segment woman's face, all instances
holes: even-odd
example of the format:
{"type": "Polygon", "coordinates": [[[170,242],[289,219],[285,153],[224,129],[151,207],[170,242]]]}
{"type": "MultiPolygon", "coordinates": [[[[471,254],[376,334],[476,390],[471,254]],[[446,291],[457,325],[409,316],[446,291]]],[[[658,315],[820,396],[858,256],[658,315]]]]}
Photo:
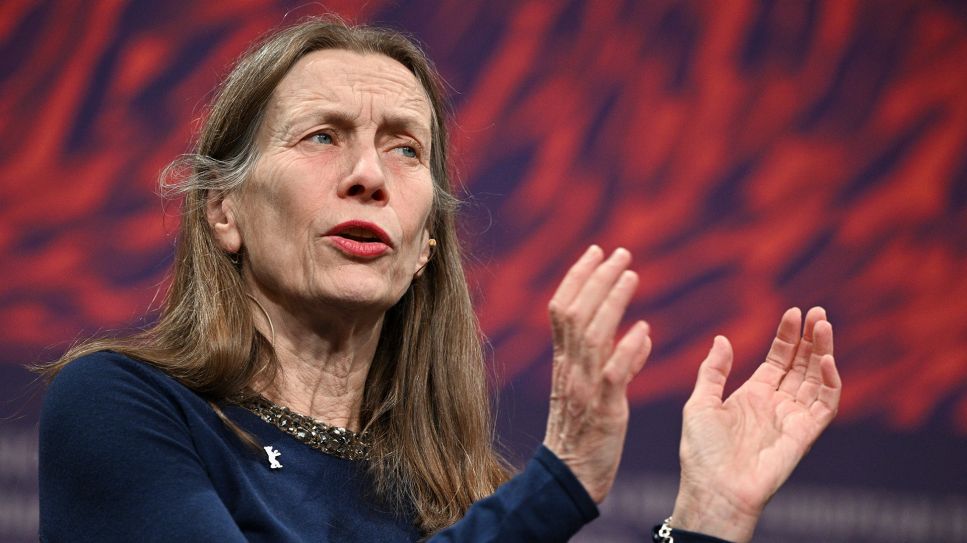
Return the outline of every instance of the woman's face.
{"type": "Polygon", "coordinates": [[[320,50],[302,57],[279,83],[269,101],[258,135],[259,157],[252,177],[242,189],[209,206],[209,213],[223,214],[222,221],[212,221],[219,241],[230,253],[243,249],[245,277],[250,286],[291,309],[343,307],[384,311],[398,301],[430,254],[426,226],[434,191],[430,171],[431,107],[423,89],[412,73],[395,60],[377,54],[359,54],[342,50],[320,50]]]}

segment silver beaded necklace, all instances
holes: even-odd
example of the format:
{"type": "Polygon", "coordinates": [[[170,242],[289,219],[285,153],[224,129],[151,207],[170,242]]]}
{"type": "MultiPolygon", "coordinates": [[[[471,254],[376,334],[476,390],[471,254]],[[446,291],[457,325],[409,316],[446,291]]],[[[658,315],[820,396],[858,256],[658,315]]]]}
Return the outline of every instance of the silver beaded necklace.
{"type": "Polygon", "coordinates": [[[264,421],[275,426],[305,444],[327,454],[349,460],[368,460],[372,443],[372,436],[367,432],[355,432],[342,427],[333,426],[304,415],[293,412],[287,408],[273,403],[263,397],[259,396],[254,399],[239,404],[252,412],[264,421]]]}

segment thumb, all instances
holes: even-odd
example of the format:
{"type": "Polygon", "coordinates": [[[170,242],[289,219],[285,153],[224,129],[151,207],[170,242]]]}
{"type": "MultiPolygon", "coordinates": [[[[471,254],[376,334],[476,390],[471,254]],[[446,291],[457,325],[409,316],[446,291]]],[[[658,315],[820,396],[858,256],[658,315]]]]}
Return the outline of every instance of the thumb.
{"type": "Polygon", "coordinates": [[[719,335],[714,338],[713,345],[709,353],[700,366],[695,386],[689,401],[699,401],[706,402],[713,399],[717,403],[721,403],[726,381],[731,369],[733,358],[732,346],[726,337],[719,335]]]}

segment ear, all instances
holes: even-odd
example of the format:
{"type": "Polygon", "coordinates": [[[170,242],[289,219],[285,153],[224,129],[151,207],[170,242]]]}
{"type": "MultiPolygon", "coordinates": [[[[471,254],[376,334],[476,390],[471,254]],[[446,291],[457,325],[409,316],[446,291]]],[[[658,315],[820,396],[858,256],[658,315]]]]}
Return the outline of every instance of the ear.
{"type": "Polygon", "coordinates": [[[423,273],[424,268],[430,259],[434,250],[434,246],[437,244],[436,240],[430,237],[428,230],[424,229],[421,239],[421,250],[420,255],[416,264],[415,277],[420,277],[423,273]]]}
{"type": "Polygon", "coordinates": [[[242,248],[242,236],[237,224],[236,201],[233,195],[222,192],[209,191],[206,202],[206,211],[207,219],[216,240],[221,248],[228,253],[238,253],[242,248]]]}

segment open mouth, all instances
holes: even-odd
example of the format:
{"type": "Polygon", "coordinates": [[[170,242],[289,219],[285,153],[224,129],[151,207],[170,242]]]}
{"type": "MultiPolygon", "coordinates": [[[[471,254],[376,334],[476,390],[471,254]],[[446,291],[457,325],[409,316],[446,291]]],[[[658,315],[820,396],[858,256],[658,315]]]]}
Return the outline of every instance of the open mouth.
{"type": "Polygon", "coordinates": [[[351,220],[340,224],[330,230],[325,234],[334,244],[338,249],[351,256],[369,258],[381,255],[392,249],[393,245],[388,234],[378,226],[367,221],[351,220]]]}
{"type": "Polygon", "coordinates": [[[351,228],[338,232],[336,235],[340,237],[364,243],[378,242],[382,242],[382,239],[374,232],[368,229],[360,227],[351,227],[351,228]]]}

